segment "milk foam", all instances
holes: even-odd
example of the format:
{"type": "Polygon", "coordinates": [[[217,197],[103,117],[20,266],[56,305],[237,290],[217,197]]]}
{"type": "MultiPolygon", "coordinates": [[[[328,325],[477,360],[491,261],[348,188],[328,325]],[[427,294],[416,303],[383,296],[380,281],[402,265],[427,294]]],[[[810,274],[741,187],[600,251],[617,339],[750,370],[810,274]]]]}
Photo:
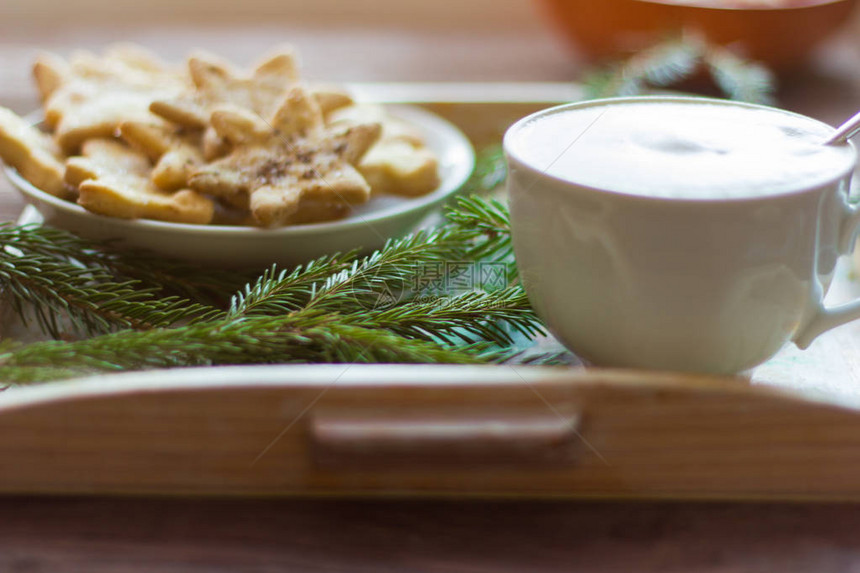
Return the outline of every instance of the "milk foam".
{"type": "Polygon", "coordinates": [[[645,99],[558,111],[540,116],[523,125],[510,143],[513,152],[532,166],[551,175],[582,185],[616,192],[656,197],[695,199],[739,198],[778,194],[816,186],[832,181],[849,170],[855,158],[855,151],[850,145],[830,146],[822,145],[833,129],[814,120],[772,109],[737,106],[712,101],[645,99]]]}

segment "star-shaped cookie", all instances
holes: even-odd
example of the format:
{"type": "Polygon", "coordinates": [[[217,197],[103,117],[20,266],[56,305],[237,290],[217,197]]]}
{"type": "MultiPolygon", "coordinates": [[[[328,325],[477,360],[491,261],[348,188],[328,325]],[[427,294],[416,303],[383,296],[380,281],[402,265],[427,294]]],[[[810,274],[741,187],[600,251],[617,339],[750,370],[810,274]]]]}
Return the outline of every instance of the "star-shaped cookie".
{"type": "MultiPolygon", "coordinates": [[[[195,88],[178,97],[152,102],[151,109],[154,113],[179,125],[199,129],[207,129],[204,139],[204,154],[208,160],[224,155],[230,149],[210,128],[211,113],[219,106],[230,105],[248,110],[268,121],[278,109],[290,89],[299,82],[299,69],[294,53],[285,47],[259,63],[248,76],[239,72],[230,63],[202,52],[188,59],[188,71],[195,88]]],[[[346,92],[336,87],[319,85],[310,89],[324,113],[352,103],[352,99],[346,92]]]]}
{"type": "Polygon", "coordinates": [[[154,101],[151,107],[153,112],[177,124],[189,127],[204,128],[208,126],[212,107],[227,104],[247,109],[266,118],[271,117],[291,86],[299,80],[298,66],[294,54],[287,50],[282,50],[258,64],[249,76],[245,76],[221,58],[205,53],[197,53],[188,59],[188,73],[195,88],[173,99],[154,101]]]}
{"type": "Polygon", "coordinates": [[[290,90],[285,100],[268,123],[251,112],[237,107],[222,107],[212,113],[211,122],[216,132],[234,147],[228,156],[197,169],[189,180],[190,187],[201,192],[228,198],[235,205],[242,196],[247,195],[252,216],[257,225],[268,227],[331,219],[345,214],[352,205],[367,202],[370,194],[369,185],[354,167],[378,138],[381,129],[378,123],[367,123],[331,128],[325,126],[322,110],[316,100],[305,88],[297,86],[290,90]]]}
{"type": "Polygon", "coordinates": [[[361,173],[371,186],[373,192],[414,197],[429,193],[438,188],[440,181],[438,160],[435,154],[428,149],[421,133],[408,124],[388,114],[382,106],[368,104],[357,104],[344,107],[329,115],[327,119],[330,125],[351,125],[370,122],[376,122],[382,124],[382,133],[379,140],[368,152],[357,166],[361,173]]]}
{"type": "Polygon", "coordinates": [[[66,154],[74,154],[86,139],[113,136],[123,121],[152,121],[156,119],[148,109],[153,100],[171,97],[182,92],[186,85],[180,75],[161,65],[156,58],[141,50],[114,50],[101,57],[84,52],[76,54],[67,62],[55,57],[41,57],[34,66],[34,74],[45,103],[45,121],[54,131],[55,139],[66,154]]]}
{"type": "Polygon", "coordinates": [[[159,188],[150,181],[151,165],[149,159],[143,154],[130,148],[118,141],[110,139],[89,139],[82,146],[83,156],[70,158],[67,162],[65,177],[67,183],[78,188],[78,204],[93,212],[110,216],[130,219],[143,218],[182,223],[206,224],[212,221],[215,206],[211,200],[189,189],[184,189],[170,193],[159,188]]]}
{"type": "Polygon", "coordinates": [[[124,68],[128,71],[150,73],[155,76],[168,73],[168,69],[157,56],[137,45],[120,43],[109,46],[103,55],[99,56],[87,51],[77,51],[71,55],[71,61],[67,61],[58,55],[48,52],[38,55],[32,69],[35,81],[43,102],[49,98],[60,86],[78,75],[102,75],[106,66],[116,69],[124,68]]]}

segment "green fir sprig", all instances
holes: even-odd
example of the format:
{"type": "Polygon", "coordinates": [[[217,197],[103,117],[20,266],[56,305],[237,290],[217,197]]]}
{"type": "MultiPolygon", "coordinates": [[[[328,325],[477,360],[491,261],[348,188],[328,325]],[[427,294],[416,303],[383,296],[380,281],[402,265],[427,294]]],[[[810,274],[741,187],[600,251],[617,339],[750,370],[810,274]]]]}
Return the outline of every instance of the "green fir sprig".
{"type": "Polygon", "coordinates": [[[298,316],[264,317],[190,325],[174,328],[160,328],[142,332],[126,331],[72,342],[50,341],[35,343],[0,354],[0,379],[7,384],[41,382],[98,373],[175,367],[319,362],[478,363],[485,362],[494,356],[486,353],[488,345],[476,345],[452,348],[418,339],[408,339],[382,328],[366,328],[340,322],[336,316],[302,314],[298,316]]]}
{"type": "Polygon", "coordinates": [[[291,312],[302,308],[313,296],[318,284],[326,280],[332,275],[348,269],[357,253],[351,253],[325,256],[296,267],[291,270],[279,269],[276,265],[267,270],[252,283],[246,285],[232,297],[227,316],[232,319],[244,316],[267,315],[291,312]]]}
{"type": "Polygon", "coordinates": [[[368,256],[355,260],[350,267],[333,274],[315,290],[306,306],[311,308],[342,312],[346,309],[350,310],[363,311],[378,305],[380,293],[398,297],[398,301],[408,301],[415,292],[414,285],[416,274],[431,264],[462,260],[465,254],[464,241],[466,236],[457,226],[444,226],[436,229],[422,230],[402,238],[388,241],[384,247],[368,256]]]}
{"type": "Polygon", "coordinates": [[[451,345],[487,341],[502,347],[514,344],[509,328],[529,338],[545,333],[531,310],[524,289],[519,285],[488,292],[469,291],[452,297],[430,298],[379,310],[369,314],[359,313],[346,318],[350,323],[375,325],[409,338],[432,341],[439,340],[451,345]]]}
{"type": "Polygon", "coordinates": [[[475,168],[471,176],[460,193],[466,195],[485,195],[503,184],[507,175],[507,170],[503,148],[501,144],[493,144],[482,150],[477,159],[475,168]]]}
{"type": "Polygon", "coordinates": [[[199,267],[185,262],[172,260],[140,250],[122,248],[110,242],[95,244],[66,231],[32,224],[17,226],[10,223],[0,224],[0,245],[13,254],[19,251],[24,254],[37,254],[56,258],[73,260],[81,266],[98,269],[117,278],[138,281],[141,287],[161,290],[163,294],[223,303],[240,287],[253,277],[246,272],[241,272],[199,267]]]}
{"type": "Polygon", "coordinates": [[[176,296],[162,296],[163,286],[124,277],[109,263],[107,253],[97,253],[93,245],[63,231],[30,225],[18,227],[6,224],[0,227],[0,283],[13,308],[25,322],[34,321],[39,328],[53,337],[99,334],[124,329],[140,330],[198,320],[208,320],[219,314],[216,308],[176,296]]]}
{"type": "Polygon", "coordinates": [[[509,274],[514,277],[517,268],[513,264],[513,248],[511,238],[510,216],[507,206],[495,199],[484,199],[472,196],[458,198],[453,207],[447,211],[446,218],[449,223],[462,230],[466,235],[467,246],[466,255],[469,259],[505,262],[509,264],[509,274]]]}
{"type": "MultiPolygon", "coordinates": [[[[287,271],[274,267],[228,296],[225,291],[243,275],[217,272],[210,281],[204,270],[148,259],[141,266],[105,246],[91,243],[63,232],[42,227],[0,227],[0,284],[24,317],[30,307],[44,331],[65,338],[23,345],[5,342],[0,349],[0,382],[9,385],[48,381],[104,372],[210,365],[343,362],[466,363],[497,362],[509,358],[516,337],[531,338],[544,332],[511,265],[503,284],[488,288],[478,283],[466,291],[425,287],[418,280],[422,267],[456,264],[512,263],[510,227],[504,204],[473,196],[460,200],[446,213],[446,222],[439,227],[390,241],[377,252],[362,256],[352,253],[324,257],[287,271]],[[66,341],[65,321],[93,337],[66,341]],[[212,298],[229,299],[224,308],[212,303],[212,298]],[[162,296],[172,289],[184,296],[162,296]]],[[[495,178],[485,178],[487,184],[497,185],[495,178]]]]}
{"type": "Polygon", "coordinates": [[[774,100],[775,82],[773,74],[761,64],[744,59],[724,47],[711,44],[697,34],[686,33],[679,36],[673,36],[646,49],[640,51],[625,60],[590,73],[583,79],[586,95],[591,98],[597,98],[641,95],[651,89],[671,88],[701,72],[707,73],[724,96],[730,99],[752,103],[772,104],[774,100]]]}
{"type": "Polygon", "coordinates": [[[765,104],[773,104],[774,80],[772,73],[765,66],[751,64],[728,50],[723,48],[712,48],[706,54],[704,61],[714,82],[729,99],[746,102],[765,104]]]}

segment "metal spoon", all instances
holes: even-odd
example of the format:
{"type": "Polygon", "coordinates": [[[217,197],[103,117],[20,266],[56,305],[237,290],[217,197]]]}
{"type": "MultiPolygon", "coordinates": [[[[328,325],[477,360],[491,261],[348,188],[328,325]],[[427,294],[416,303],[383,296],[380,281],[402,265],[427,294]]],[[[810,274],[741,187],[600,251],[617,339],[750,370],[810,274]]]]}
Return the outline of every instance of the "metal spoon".
{"type": "Polygon", "coordinates": [[[846,143],[848,139],[849,139],[860,131],[860,112],[859,112],[837,128],[837,130],[833,136],[825,142],[825,145],[837,145],[846,143]]]}

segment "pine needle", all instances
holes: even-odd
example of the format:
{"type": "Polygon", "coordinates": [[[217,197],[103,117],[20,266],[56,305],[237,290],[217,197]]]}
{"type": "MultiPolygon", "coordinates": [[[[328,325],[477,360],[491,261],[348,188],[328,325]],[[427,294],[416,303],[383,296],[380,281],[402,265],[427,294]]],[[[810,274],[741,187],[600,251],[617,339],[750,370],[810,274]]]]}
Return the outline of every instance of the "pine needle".
{"type": "Polygon", "coordinates": [[[236,318],[240,316],[273,315],[294,311],[306,305],[316,291],[317,285],[336,273],[348,268],[355,257],[355,253],[322,257],[297,267],[291,271],[279,270],[276,265],[266,271],[251,284],[247,285],[232,297],[227,317],[236,318]]]}
{"type": "Polygon", "coordinates": [[[25,254],[32,253],[67,261],[71,260],[84,267],[95,268],[112,275],[118,280],[136,280],[144,288],[158,289],[167,294],[203,302],[224,301],[251,278],[246,273],[199,267],[184,262],[174,261],[142,251],[116,248],[112,243],[99,243],[83,239],[69,232],[49,227],[32,224],[17,226],[10,223],[0,224],[0,246],[13,248],[25,254]]]}
{"type": "Polygon", "coordinates": [[[632,56],[627,60],[591,74],[584,82],[587,96],[593,98],[616,97],[638,95],[644,92],[649,85],[655,87],[667,87],[688,77],[695,71],[699,64],[704,51],[703,43],[688,36],[670,38],[632,56]]]}
{"type": "Polygon", "coordinates": [[[397,298],[397,302],[406,302],[415,291],[422,267],[440,263],[463,260],[465,254],[464,245],[467,234],[458,228],[452,226],[429,230],[422,230],[402,238],[389,240],[383,248],[368,256],[355,260],[349,268],[333,274],[314,291],[307,304],[306,308],[325,309],[335,312],[365,311],[377,307],[380,303],[380,294],[386,294],[397,298]]]}
{"type": "Polygon", "coordinates": [[[140,280],[116,280],[109,269],[83,264],[76,260],[47,255],[39,243],[46,238],[35,229],[24,229],[20,235],[9,227],[0,228],[0,240],[7,239],[0,250],[0,288],[11,297],[12,308],[26,324],[32,317],[40,329],[54,337],[98,334],[126,328],[138,330],[170,325],[189,320],[207,320],[217,314],[217,310],[209,306],[174,297],[160,297],[160,289],[142,287],[140,280]],[[25,239],[34,237],[34,246],[25,239]]]}
{"type": "Polygon", "coordinates": [[[527,297],[522,287],[516,286],[492,292],[468,292],[454,296],[409,303],[370,313],[364,313],[343,317],[349,324],[358,324],[383,328],[405,337],[431,341],[440,340],[452,345],[485,341],[501,346],[513,345],[514,341],[508,332],[508,326],[530,338],[545,333],[541,324],[531,310],[527,297]]]}
{"type": "Polygon", "coordinates": [[[461,195],[486,195],[503,184],[507,175],[506,165],[503,148],[499,143],[483,149],[477,156],[474,170],[470,178],[460,191],[461,195]]]}
{"type": "Polygon", "coordinates": [[[506,206],[498,200],[488,200],[474,196],[458,198],[453,206],[446,211],[446,221],[465,232],[468,245],[465,256],[469,260],[504,263],[506,268],[505,274],[509,283],[517,278],[517,268],[515,263],[511,235],[510,215],[506,206]]]}
{"type": "Polygon", "coordinates": [[[774,76],[761,64],[748,61],[722,47],[709,44],[706,40],[697,34],[686,33],[668,39],[642,51],[621,62],[587,74],[583,82],[587,96],[591,98],[601,98],[640,95],[652,88],[669,88],[691,78],[701,70],[710,73],[715,84],[728,99],[763,104],[772,103],[775,84],[774,76]]]}
{"type": "Polygon", "coordinates": [[[712,48],[705,55],[705,62],[716,84],[729,99],[740,101],[763,104],[774,104],[774,78],[772,73],[764,66],[745,61],[726,49],[712,48]]]}
{"type": "Polygon", "coordinates": [[[91,373],[196,366],[290,363],[335,363],[346,362],[371,363],[483,363],[493,356],[480,356],[487,345],[468,346],[458,349],[448,348],[430,341],[408,339],[383,329],[363,327],[339,322],[335,316],[301,314],[287,317],[259,317],[209,324],[190,325],[176,328],[160,328],[142,332],[126,331],[73,342],[50,341],[34,343],[0,355],[0,380],[7,384],[18,384],[44,380],[43,376],[67,378],[91,373]]]}

